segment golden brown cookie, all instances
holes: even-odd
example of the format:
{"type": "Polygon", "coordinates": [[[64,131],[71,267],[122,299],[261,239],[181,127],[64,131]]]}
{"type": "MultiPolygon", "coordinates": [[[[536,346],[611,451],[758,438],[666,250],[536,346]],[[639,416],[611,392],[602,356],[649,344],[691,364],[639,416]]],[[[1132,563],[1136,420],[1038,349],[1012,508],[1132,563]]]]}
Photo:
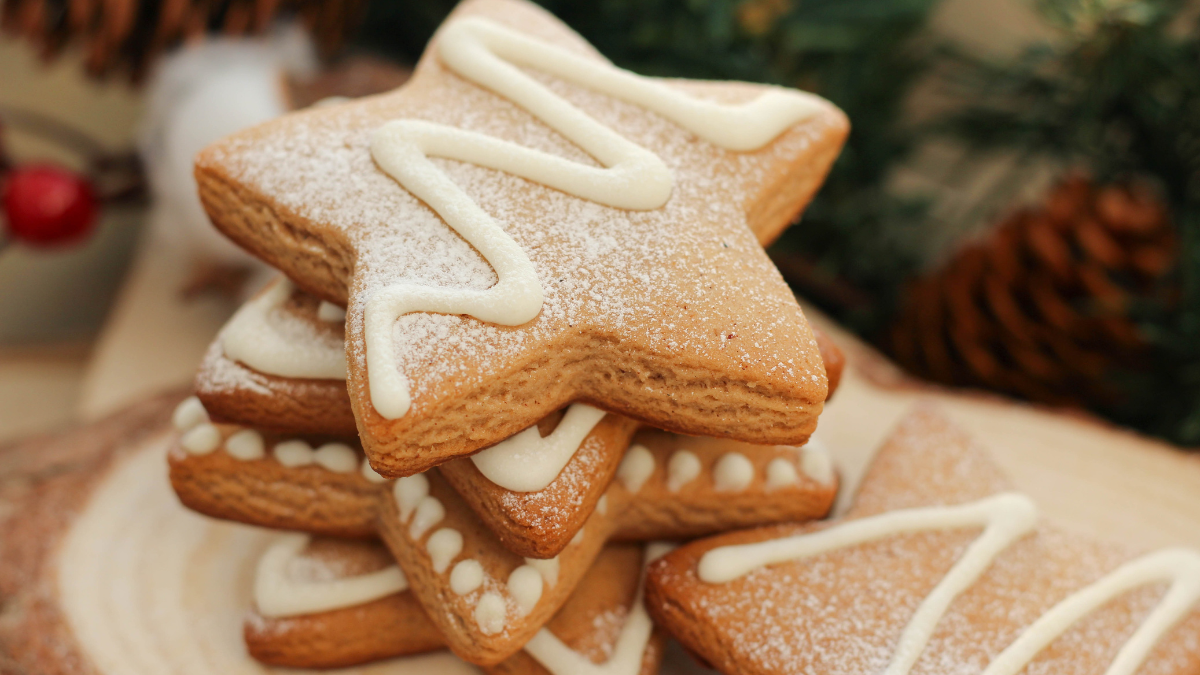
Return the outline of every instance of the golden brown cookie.
{"type": "Polygon", "coordinates": [[[349,392],[364,444],[377,470],[387,476],[409,475],[508,438],[571,401],[582,401],[671,430],[764,443],[803,443],[814,427],[828,388],[819,352],[804,316],[751,232],[774,233],[793,220],[819,184],[846,135],[842,113],[817,97],[759,85],[652,80],[614,69],[566,27],[530,4],[508,0],[474,0],[460,6],[433,40],[409,84],[394,93],[331,108],[297,113],[228,138],[200,154],[196,171],[202,199],[217,227],[319,297],[348,307],[349,392]]]}
{"type": "MultiPolygon", "coordinates": [[[[287,434],[356,437],[358,432],[345,384],[344,347],[344,309],[314,298],[283,279],[273,282],[243,306],[225,326],[207,351],[195,380],[195,392],[213,419],[287,434]]],[[[829,397],[835,392],[845,363],[843,354],[828,336],[814,326],[813,330],[829,383],[829,397]]]]}
{"type": "Polygon", "coordinates": [[[1141,554],[1039,525],[1036,504],[1011,488],[983,450],[938,415],[924,409],[905,420],[886,443],[866,475],[853,508],[841,520],[815,525],[786,525],[721,535],[689,544],[651,565],[646,602],[653,616],[691,650],[725,673],[866,672],[924,675],[965,672],[1148,675],[1200,672],[1200,551],[1177,549],[1141,554]]]}
{"type": "MultiPolygon", "coordinates": [[[[196,379],[198,396],[213,419],[294,435],[357,436],[343,381],[324,376],[344,375],[341,310],[292,288],[288,281],[277,281],[240,309],[214,342],[196,379]],[[305,376],[292,378],[265,374],[264,370],[305,376]],[[340,394],[342,401],[331,403],[340,394]]],[[[465,500],[511,550],[525,557],[554,557],[578,531],[613,474],[637,425],[627,418],[615,414],[601,415],[571,406],[538,422],[539,441],[527,430],[469,459],[452,460],[438,467],[465,500]],[[485,469],[497,466],[497,457],[520,446],[532,473],[521,470],[507,481],[485,469]],[[559,463],[542,461],[556,443],[578,444],[574,455],[563,465],[567,448],[558,448],[559,463]],[[567,411],[568,427],[575,426],[577,431],[557,427],[567,411]]],[[[815,333],[832,387],[836,386],[844,361],[838,348],[819,331],[815,333]]]]}
{"type": "Polygon", "coordinates": [[[387,483],[369,470],[365,459],[343,444],[314,447],[299,440],[282,440],[234,427],[212,425],[198,417],[193,420],[170,455],[172,480],[183,503],[201,512],[243,522],[325,534],[362,535],[375,528],[392,551],[421,602],[453,651],[470,662],[489,666],[510,657],[557,611],[601,548],[609,539],[666,539],[703,534],[751,524],[812,519],[826,514],[836,493],[836,479],[826,456],[812,451],[685,438],[664,433],[639,435],[582,529],[555,558],[538,560],[513,554],[475,514],[437,470],[387,483]]]}
{"type": "MultiPolygon", "coordinates": [[[[340,667],[441,648],[441,637],[412,595],[394,581],[403,579],[386,549],[375,543],[314,539],[300,535],[283,539],[267,552],[259,566],[256,584],[259,605],[246,620],[244,632],[249,653],[264,663],[301,668],[340,667]],[[280,598],[307,598],[307,605],[279,606],[280,598]]],[[[644,564],[642,546],[610,545],[601,552],[575,591],[527,648],[487,670],[491,673],[566,675],[573,672],[574,660],[580,658],[597,665],[612,664],[630,674],[656,672],[662,653],[662,634],[651,630],[641,599],[639,581],[644,564]],[[630,647],[618,647],[622,640],[630,643],[630,647]],[[565,653],[554,642],[566,647],[565,653]]]]}

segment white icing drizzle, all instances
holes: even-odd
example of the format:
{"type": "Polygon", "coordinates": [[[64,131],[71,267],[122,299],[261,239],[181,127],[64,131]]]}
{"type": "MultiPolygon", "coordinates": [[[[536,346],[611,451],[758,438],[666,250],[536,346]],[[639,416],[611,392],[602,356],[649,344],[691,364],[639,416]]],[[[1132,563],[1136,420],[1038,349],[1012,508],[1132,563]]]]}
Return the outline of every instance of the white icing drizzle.
{"type": "Polygon", "coordinates": [[[543,490],[558,476],[596,425],[607,414],[603,411],[584,404],[577,403],[570,406],[562,419],[551,434],[542,438],[537,427],[531,427],[491,447],[473,455],[471,459],[484,476],[501,487],[514,492],[535,492],[543,490]]]}
{"type": "Polygon", "coordinates": [[[484,572],[481,564],[476,559],[467,559],[459,562],[453,568],[449,579],[451,590],[459,595],[465,595],[477,590],[484,582],[484,572]]]}
{"type": "Polygon", "coordinates": [[[894,656],[884,675],[904,675],[911,669],[952,601],[979,578],[990,566],[995,557],[1012,543],[1034,529],[1038,516],[1037,507],[1027,496],[1013,493],[1005,493],[964,505],[929,507],[894,511],[866,518],[849,521],[821,531],[750,544],[716,548],[702,555],[698,568],[700,580],[710,583],[728,582],[760,567],[814,556],[829,551],[849,547],[899,534],[982,526],[984,530],[922,603],[901,635],[894,656]]]}
{"type": "MultiPolygon", "coordinates": [[[[573,650],[546,628],[542,628],[525,646],[525,650],[553,675],[635,675],[641,671],[644,655],[652,633],[653,625],[643,603],[644,585],[644,571],[629,612],[608,661],[600,666],[585,656],[573,650]]],[[[648,564],[670,550],[670,546],[658,543],[652,543],[647,546],[645,561],[648,564]]]]}
{"type": "Polygon", "coordinates": [[[480,18],[464,18],[447,24],[439,34],[437,52],[443,64],[457,74],[519,105],[601,163],[600,169],[477,133],[418,120],[396,120],[375,131],[370,152],[378,165],[435,212],[482,255],[496,273],[499,282],[485,291],[398,284],[379,290],[366,301],[364,312],[368,380],[373,407],[390,420],[405,415],[411,403],[408,381],[399,369],[391,340],[393,323],[402,315],[415,312],[459,314],[502,325],[516,326],[534,319],[542,308],[542,290],[534,267],[519,245],[428,158],[454,159],[506,172],[582,198],[616,208],[647,210],[663,207],[672,192],[673,175],[659,157],[601,124],[518,69],[530,67],[654,111],[708,141],[734,151],[758,149],[815,111],[814,99],[793,91],[773,90],[746,104],[727,105],[696,99],[655,80],[640,77],[606,63],[594,61],[480,18]]]}
{"type": "Polygon", "coordinates": [[[221,436],[219,431],[213,424],[202,422],[184,433],[179,444],[188,452],[194,455],[206,455],[215,450],[221,444],[221,436]]]}
{"type": "Polygon", "coordinates": [[[811,478],[819,483],[827,485],[833,482],[835,475],[833,464],[829,454],[824,444],[814,444],[810,443],[800,448],[800,462],[802,471],[811,478]]]}
{"type": "Polygon", "coordinates": [[[667,463],[667,489],[671,492],[677,492],[684,486],[697,478],[701,471],[701,464],[697,456],[689,451],[682,450],[674,452],[667,463]]]}
{"type": "Polygon", "coordinates": [[[713,473],[714,487],[717,491],[744,491],[753,481],[755,471],[753,465],[747,457],[740,453],[731,452],[725,454],[719,458],[714,467],[713,473]]]}
{"type": "Polygon", "coordinates": [[[259,432],[249,429],[243,429],[231,435],[224,443],[225,450],[230,456],[243,461],[259,460],[265,457],[264,440],[259,432]]]}
{"type": "Polygon", "coordinates": [[[554,558],[544,559],[525,558],[526,563],[539,571],[548,586],[553,587],[557,582],[560,566],[559,559],[556,555],[554,558]]]}
{"type": "Polygon", "coordinates": [[[358,460],[357,455],[351,447],[342,443],[333,442],[322,445],[314,451],[314,463],[336,473],[353,473],[358,467],[358,460]]]}
{"type": "Polygon", "coordinates": [[[270,319],[271,314],[283,307],[295,287],[285,278],[281,278],[262,293],[244,304],[222,330],[219,338],[225,355],[259,372],[282,377],[346,380],[345,347],[322,339],[314,331],[313,339],[301,339],[285,334],[277,324],[270,319]]]}
{"type": "MultiPolygon", "coordinates": [[[[826,552],[905,533],[983,526],[984,531],[924,600],[903,632],[885,675],[905,675],[912,669],[953,600],[977,581],[1008,546],[1034,529],[1038,518],[1037,507],[1027,496],[1005,493],[963,505],[905,509],[849,521],[824,530],[756,543],[711,549],[700,558],[698,576],[707,583],[725,583],[764,566],[811,557],[826,552]]],[[[1089,613],[1133,589],[1159,582],[1172,582],[1168,592],[1132,636],[1126,641],[1105,675],[1133,675],[1162,637],[1185,617],[1200,600],[1200,553],[1191,550],[1169,549],[1137,558],[1061,601],[1032,624],[985,668],[982,675],[1016,675],[1056,638],[1089,613]]]]}
{"type": "Polygon", "coordinates": [[[503,596],[496,592],[490,591],[483,594],[476,605],[474,617],[481,632],[485,635],[494,635],[504,630],[506,624],[507,604],[503,596]]]}
{"type": "Polygon", "coordinates": [[[361,465],[361,475],[372,483],[382,483],[387,482],[387,479],[375,471],[370,465],[368,460],[364,459],[361,465]]]}
{"type": "Polygon", "coordinates": [[[617,477],[628,491],[635,494],[640,491],[655,469],[655,463],[653,455],[644,445],[635,444],[628,449],[618,468],[617,477]]]}
{"type": "Polygon", "coordinates": [[[343,324],[346,319],[346,310],[338,305],[325,301],[321,301],[318,307],[317,316],[318,320],[329,323],[343,324]]]}
{"type": "Polygon", "coordinates": [[[209,421],[209,416],[201,401],[195,396],[190,396],[179,403],[172,414],[172,424],[178,431],[185,432],[202,423],[209,421]]]}
{"type": "Polygon", "coordinates": [[[988,666],[982,675],[1016,675],[1043,649],[1084,616],[1131,590],[1158,582],[1172,582],[1164,597],[1121,648],[1104,675],[1134,675],[1159,641],[1192,611],[1200,600],[1200,553],[1186,549],[1166,549],[1142,557],[1130,562],[1058,603],[1032,625],[988,666]]]}
{"type": "Polygon", "coordinates": [[[534,567],[527,564],[514,569],[507,581],[508,590],[516,603],[518,616],[527,616],[536,605],[543,592],[544,579],[540,571],[534,567]]]}
{"type": "Polygon", "coordinates": [[[315,460],[315,453],[311,445],[302,440],[288,440],[276,444],[272,451],[276,460],[285,467],[294,468],[313,464],[315,460]]]}
{"type": "Polygon", "coordinates": [[[255,606],[264,617],[287,617],[328,611],[363,604],[408,589],[407,580],[400,568],[393,565],[368,574],[322,581],[309,581],[301,582],[290,579],[287,570],[289,564],[311,541],[308,535],[297,534],[284,536],[264,553],[257,567],[254,585],[255,606]]]}
{"type": "Polygon", "coordinates": [[[446,571],[453,559],[461,553],[463,546],[463,538],[460,532],[452,528],[441,528],[433,533],[426,543],[426,548],[429,554],[432,568],[440,574],[446,571]]]}
{"type": "Polygon", "coordinates": [[[769,489],[777,489],[796,484],[799,480],[799,476],[795,466],[792,462],[783,457],[777,457],[769,462],[766,468],[766,487],[769,489]]]}
{"type": "Polygon", "coordinates": [[[436,498],[432,496],[425,496],[417,505],[409,530],[410,537],[414,540],[418,540],[432,527],[441,521],[445,515],[444,505],[436,498]]]}
{"type": "Polygon", "coordinates": [[[401,522],[408,522],[410,516],[419,503],[429,494],[430,488],[428,478],[421,474],[400,478],[393,484],[393,493],[398,509],[401,522]]]}

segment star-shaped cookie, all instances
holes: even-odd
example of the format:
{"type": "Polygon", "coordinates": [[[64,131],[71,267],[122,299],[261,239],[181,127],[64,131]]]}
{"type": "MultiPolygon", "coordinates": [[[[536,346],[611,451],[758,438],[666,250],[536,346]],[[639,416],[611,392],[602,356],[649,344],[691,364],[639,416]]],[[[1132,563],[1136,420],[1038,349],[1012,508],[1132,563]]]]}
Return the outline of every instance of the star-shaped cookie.
{"type": "Polygon", "coordinates": [[[802,444],[814,427],[828,388],[816,343],[803,314],[751,233],[778,231],[791,222],[822,180],[846,133],[845,116],[818,97],[760,85],[653,80],[614,69],[569,29],[533,5],[513,0],[473,0],[460,5],[433,39],[408,85],[391,94],[287,116],[218,142],[198,157],[196,173],[203,202],[217,227],[319,297],[348,307],[347,346],[350,397],[365,447],[377,471],[388,476],[412,474],[508,438],[571,401],[588,402],[670,430],[763,443],[802,444]]]}
{"type": "Polygon", "coordinates": [[[1200,672],[1200,552],[1176,548],[1142,555],[1119,546],[1098,543],[1039,523],[1036,504],[1013,490],[983,451],[934,412],[923,410],[909,417],[886,443],[868,471],[854,505],[843,519],[822,524],[765,528],[722,535],[691,543],[651,565],[646,601],[653,616],[689,648],[723,672],[762,675],[784,673],[886,673],[890,675],[943,675],[951,673],[1086,675],[1177,675],[1200,672]]]}
{"type": "MultiPolygon", "coordinates": [[[[353,439],[357,434],[344,381],[343,311],[277,280],[240,308],[214,341],[196,378],[196,393],[211,418],[291,435],[323,435],[353,439]]],[[[540,420],[537,427],[542,440],[535,440],[528,430],[468,459],[455,459],[436,467],[510,549],[524,556],[540,558],[556,556],[582,525],[622,459],[637,423],[612,413],[598,417],[597,412],[578,403],[540,420]],[[510,475],[508,482],[495,472],[510,475]],[[560,429],[560,419],[569,422],[560,429]]],[[[814,329],[832,394],[837,385],[844,361],[840,351],[826,335],[814,329]]]]}

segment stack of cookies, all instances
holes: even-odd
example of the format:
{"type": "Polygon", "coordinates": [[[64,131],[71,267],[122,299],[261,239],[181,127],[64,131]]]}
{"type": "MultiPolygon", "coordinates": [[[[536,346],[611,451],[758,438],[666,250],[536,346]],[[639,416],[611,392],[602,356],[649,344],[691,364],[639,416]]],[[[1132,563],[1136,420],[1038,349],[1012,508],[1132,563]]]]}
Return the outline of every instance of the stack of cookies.
{"type": "MultiPolygon", "coordinates": [[[[311,668],[347,666],[446,649],[493,674],[634,675],[657,671],[669,633],[702,662],[733,674],[1037,675],[1195,675],[1200,672],[1200,551],[1178,548],[1145,552],[1089,540],[1042,523],[1035,502],[1014,490],[981,449],[930,409],[910,414],[879,451],[846,515],[826,522],[839,482],[830,459],[810,437],[841,370],[841,356],[809,323],[761,248],[796,218],[822,179],[846,134],[845,118],[820,98],[749,84],[651,80],[616,69],[552,17],[522,0],[465,0],[436,35],[409,84],[394,93],[297,113],[227,139],[201,153],[196,171],[205,208],[222,231],[283,274],[237,312],[206,354],[193,396],[174,409],[174,436],[160,434],[160,403],[7,457],[0,479],[0,673],[77,675],[260,673],[274,669],[247,661],[234,631],[242,615],[245,650],[262,664],[311,668]],[[159,475],[168,441],[171,482],[182,503],[203,514],[284,531],[276,536],[205,521],[178,510],[159,475]]],[[[414,657],[358,672],[474,671],[450,656],[414,657]]]]}
{"type": "Polygon", "coordinates": [[[1012,490],[983,453],[936,414],[920,410],[901,426],[870,467],[853,507],[840,522],[811,523],[829,514],[838,488],[832,462],[810,435],[841,370],[841,355],[809,323],[762,249],[802,212],[840,148],[848,125],[832,105],[801,92],[749,84],[652,80],[616,69],[558,21],[522,0],[466,0],[437,33],[409,83],[391,94],[296,113],[221,141],[201,154],[195,168],[202,199],[216,227],[283,275],[239,310],[207,352],[193,396],[174,413],[179,438],[169,457],[173,489],[187,507],[212,516],[283,530],[260,558],[243,635],[248,652],[266,665],[333,668],[445,649],[490,672],[630,675],[658,670],[666,632],[723,673],[1056,674],[1200,673],[1200,552],[1175,548],[1146,554],[1088,541],[1039,524],[1036,504],[1012,490]]]}
{"type": "Polygon", "coordinates": [[[848,132],[843,114],[816,96],[765,85],[653,80],[616,69],[552,16],[520,0],[467,0],[437,33],[407,86],[390,94],[299,112],[225,139],[199,155],[196,174],[205,208],[221,231],[283,275],[239,310],[212,345],[197,377],[196,394],[177,409],[178,446],[170,453],[171,482],[184,505],[211,516],[289,531],[260,559],[245,637],[250,654],[266,663],[298,667],[343,666],[444,648],[492,672],[577,674],[607,663],[618,672],[655,672],[662,645],[642,601],[645,565],[676,542],[744,527],[817,519],[829,513],[838,485],[829,457],[808,439],[842,366],[839,352],[813,329],[761,247],[796,219],[818,187],[848,132]]]}

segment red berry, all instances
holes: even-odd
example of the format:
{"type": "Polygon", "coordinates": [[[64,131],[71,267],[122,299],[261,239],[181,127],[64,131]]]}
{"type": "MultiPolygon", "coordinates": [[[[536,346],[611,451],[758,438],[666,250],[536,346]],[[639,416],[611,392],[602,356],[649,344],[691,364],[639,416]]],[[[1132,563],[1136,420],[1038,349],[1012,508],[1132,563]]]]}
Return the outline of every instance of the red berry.
{"type": "Polygon", "coordinates": [[[8,229],[12,238],[37,246],[51,246],[69,243],[80,239],[89,233],[96,220],[98,207],[93,187],[86,178],[62,168],[45,164],[17,166],[4,177],[1,198],[8,229]]]}

